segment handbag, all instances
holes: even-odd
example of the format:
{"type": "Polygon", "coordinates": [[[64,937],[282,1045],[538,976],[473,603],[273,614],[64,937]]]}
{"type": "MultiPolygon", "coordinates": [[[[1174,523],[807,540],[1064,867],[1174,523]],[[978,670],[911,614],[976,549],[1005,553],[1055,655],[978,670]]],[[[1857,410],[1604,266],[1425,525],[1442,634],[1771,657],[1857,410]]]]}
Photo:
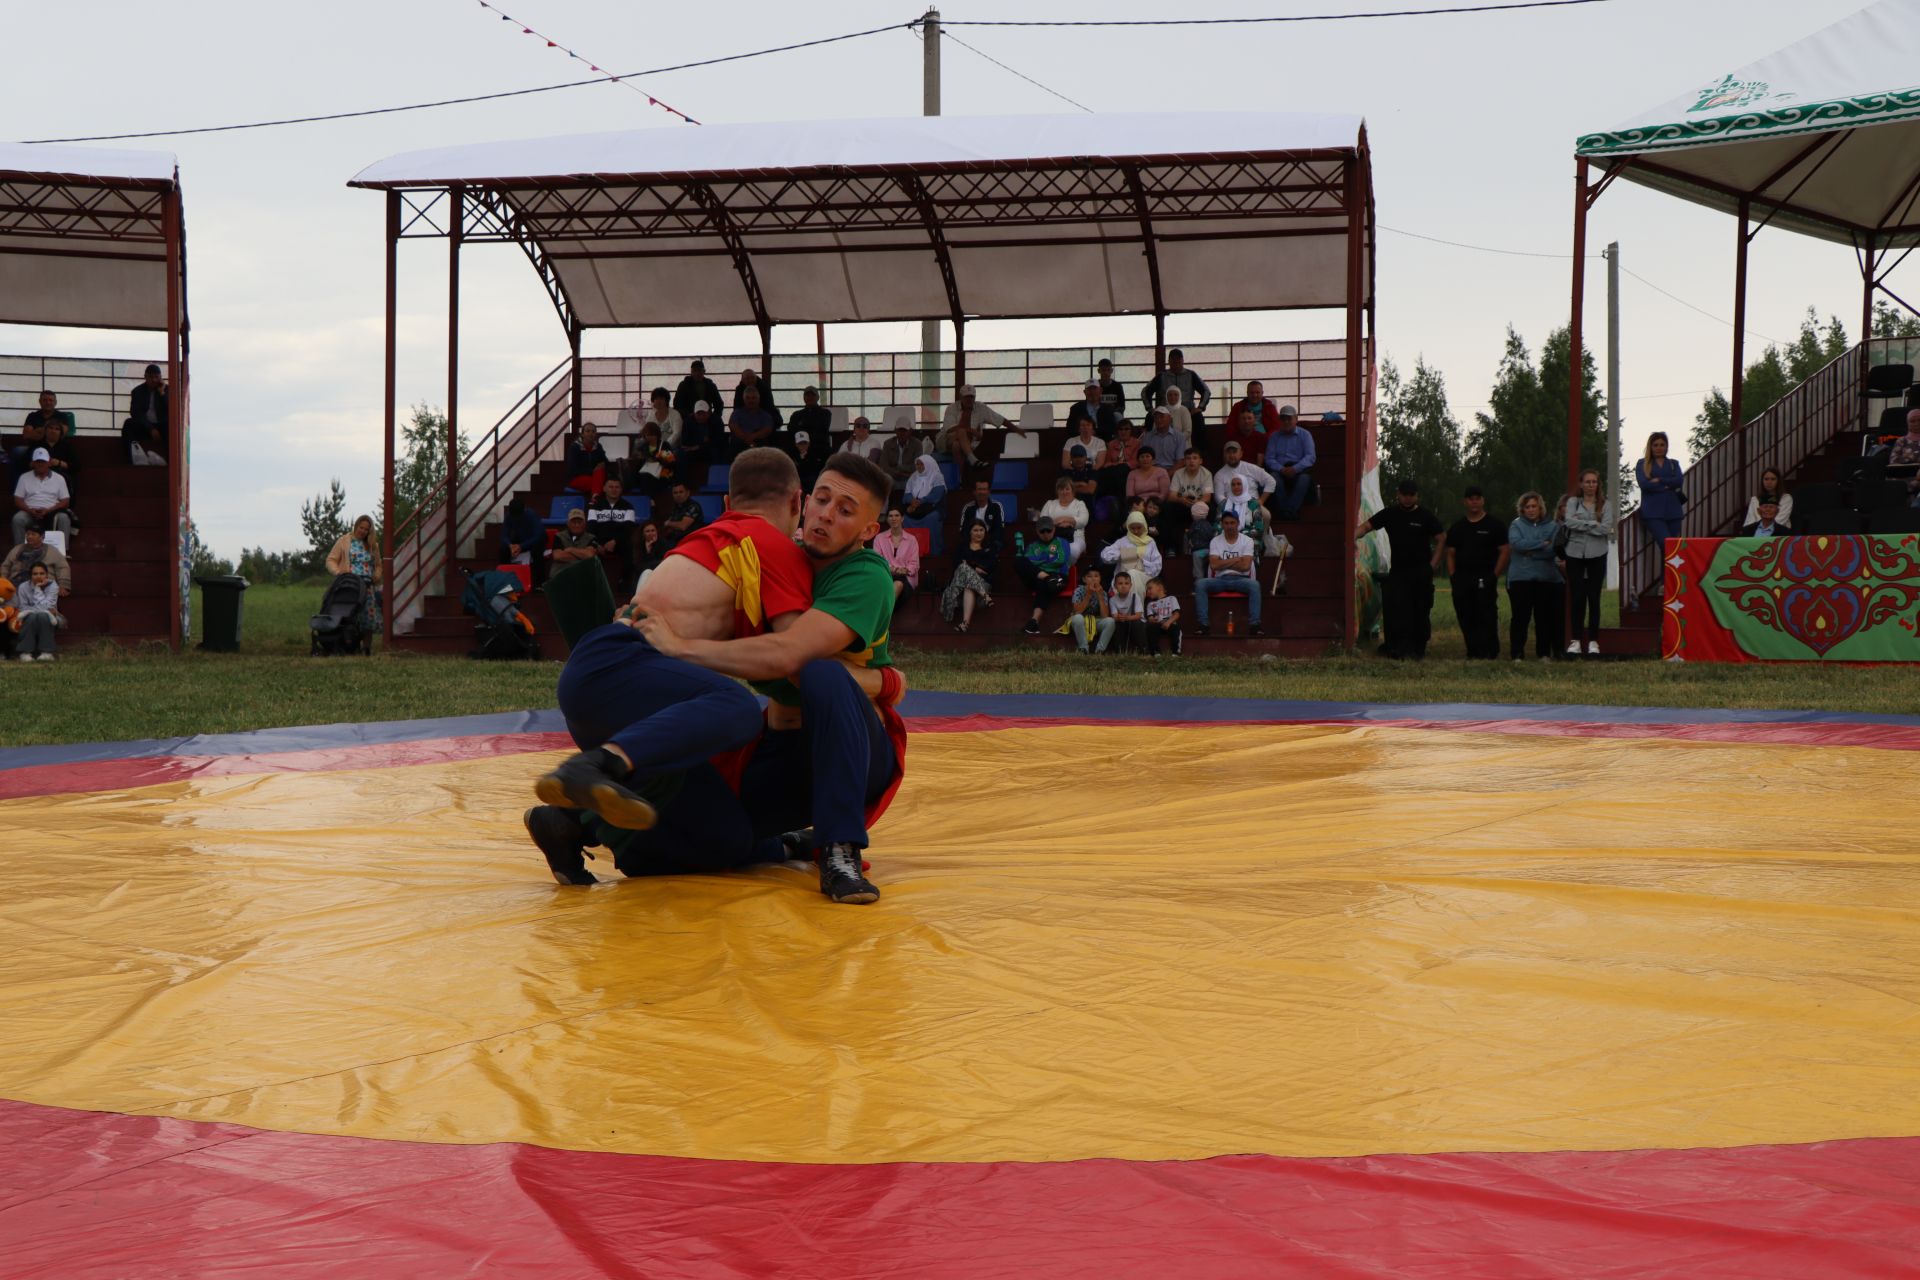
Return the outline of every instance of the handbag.
{"type": "Polygon", "coordinates": [[[1556,558],[1565,558],[1570,538],[1571,530],[1566,524],[1562,523],[1557,529],[1553,542],[1553,550],[1556,558]]]}

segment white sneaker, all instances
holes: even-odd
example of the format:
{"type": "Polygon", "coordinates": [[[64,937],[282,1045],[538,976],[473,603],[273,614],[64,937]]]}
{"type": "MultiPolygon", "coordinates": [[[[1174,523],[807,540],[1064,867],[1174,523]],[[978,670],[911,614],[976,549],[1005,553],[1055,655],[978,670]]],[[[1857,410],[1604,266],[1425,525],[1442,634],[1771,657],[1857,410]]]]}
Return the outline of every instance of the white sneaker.
{"type": "Polygon", "coordinates": [[[1600,648],[1597,641],[1589,641],[1587,647],[1587,654],[1590,656],[1598,656],[1601,652],[1600,648]]]}
{"type": "Polygon", "coordinates": [[[38,661],[51,661],[55,660],[55,654],[49,652],[38,655],[38,661]]]}
{"type": "Polygon", "coordinates": [[[1570,656],[1579,656],[1582,651],[1580,642],[1577,639],[1569,643],[1565,652],[1570,656]]]}
{"type": "Polygon", "coordinates": [[[24,653],[17,655],[17,660],[21,662],[30,662],[35,660],[33,655],[24,653]]]}

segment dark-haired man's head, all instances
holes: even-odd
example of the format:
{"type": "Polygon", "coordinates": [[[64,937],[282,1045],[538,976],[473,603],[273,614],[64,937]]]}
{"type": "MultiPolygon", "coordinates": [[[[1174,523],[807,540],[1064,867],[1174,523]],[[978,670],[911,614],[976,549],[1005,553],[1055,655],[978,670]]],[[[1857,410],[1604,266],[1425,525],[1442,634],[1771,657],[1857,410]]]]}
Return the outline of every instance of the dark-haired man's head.
{"type": "Polygon", "coordinates": [[[1401,506],[1410,509],[1416,506],[1418,502],[1418,485],[1412,478],[1406,478],[1399,482],[1397,488],[1398,501],[1401,506]]]}
{"type": "Polygon", "coordinates": [[[690,498],[690,489],[684,481],[677,481],[670,487],[670,494],[675,504],[683,504],[690,498]]]}
{"type": "Polygon", "coordinates": [[[811,557],[821,560],[835,560],[854,551],[874,537],[891,494],[893,480],[885,470],[860,454],[841,452],[830,456],[805,504],[801,545],[811,557]]]}

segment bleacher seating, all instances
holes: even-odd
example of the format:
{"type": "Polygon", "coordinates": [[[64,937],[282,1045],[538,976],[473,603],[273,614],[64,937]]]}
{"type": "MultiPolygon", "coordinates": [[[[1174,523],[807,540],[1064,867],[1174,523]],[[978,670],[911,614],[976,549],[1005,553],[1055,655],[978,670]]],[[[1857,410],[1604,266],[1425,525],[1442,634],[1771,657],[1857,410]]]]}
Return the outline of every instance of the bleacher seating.
{"type": "Polygon", "coordinates": [[[1881,479],[1869,482],[1857,482],[1854,487],[1854,510],[1862,514],[1870,514],[1884,508],[1905,507],[1908,496],[1905,481],[1881,479]]]}
{"type": "Polygon", "coordinates": [[[704,495],[724,494],[728,491],[730,464],[724,463],[718,463],[709,465],[705,480],[697,492],[704,495]]]}
{"type": "Polygon", "coordinates": [[[710,521],[719,517],[725,511],[725,495],[724,490],[719,493],[710,493],[704,492],[694,495],[694,499],[702,509],[706,519],[710,521]]]}
{"type": "Polygon", "coordinates": [[[851,416],[849,410],[843,406],[827,406],[830,417],[829,428],[830,435],[836,435],[851,431],[851,416]]]}
{"type": "Polygon", "coordinates": [[[549,529],[564,527],[571,511],[584,508],[587,504],[586,496],[577,492],[567,492],[554,497],[551,502],[548,515],[543,522],[549,529]]]}
{"type": "Polygon", "coordinates": [[[992,473],[991,483],[992,489],[1020,491],[1028,487],[1029,469],[1024,461],[1003,461],[995,463],[992,473]]]}

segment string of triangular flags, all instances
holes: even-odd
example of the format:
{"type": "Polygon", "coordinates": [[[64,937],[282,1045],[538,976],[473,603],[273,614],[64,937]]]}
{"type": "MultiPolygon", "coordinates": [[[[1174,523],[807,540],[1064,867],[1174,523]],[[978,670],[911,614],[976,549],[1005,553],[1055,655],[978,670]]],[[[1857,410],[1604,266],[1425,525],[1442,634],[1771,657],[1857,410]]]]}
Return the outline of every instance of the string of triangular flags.
{"type": "Polygon", "coordinates": [[[544,41],[547,47],[561,52],[571,59],[582,63],[591,71],[609,77],[609,82],[622,85],[645,97],[650,105],[669,113],[688,123],[698,125],[699,121],[617,75],[605,71],[589,59],[512,16],[485,0],[476,0],[480,7],[499,16],[500,20],[521,28],[519,33],[544,41]]]}

